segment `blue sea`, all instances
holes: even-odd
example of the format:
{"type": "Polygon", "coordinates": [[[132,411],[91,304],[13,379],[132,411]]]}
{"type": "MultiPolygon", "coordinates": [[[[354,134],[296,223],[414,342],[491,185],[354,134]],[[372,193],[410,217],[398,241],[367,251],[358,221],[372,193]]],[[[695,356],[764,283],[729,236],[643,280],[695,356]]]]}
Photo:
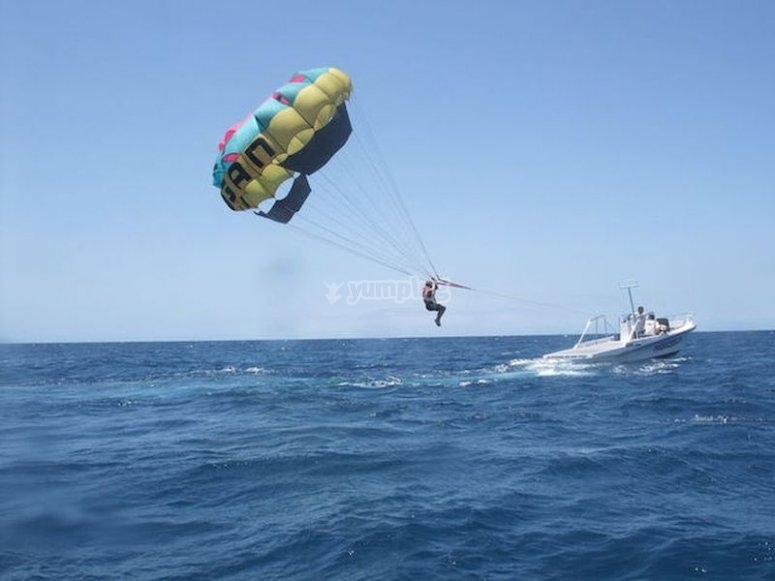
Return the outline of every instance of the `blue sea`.
{"type": "Polygon", "coordinates": [[[357,340],[0,345],[0,578],[4,580],[177,579],[272,580],[566,580],[775,579],[775,332],[693,333],[677,358],[630,365],[547,363],[540,354],[569,346],[575,338],[558,336],[357,340]]]}

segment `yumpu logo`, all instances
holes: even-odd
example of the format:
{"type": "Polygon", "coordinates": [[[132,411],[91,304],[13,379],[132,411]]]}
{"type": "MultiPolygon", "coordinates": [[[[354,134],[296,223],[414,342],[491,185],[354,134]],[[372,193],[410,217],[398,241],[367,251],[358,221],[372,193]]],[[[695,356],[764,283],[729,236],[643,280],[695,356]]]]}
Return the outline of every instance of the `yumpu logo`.
{"type": "MultiPolygon", "coordinates": [[[[410,277],[409,279],[397,280],[372,280],[350,281],[339,283],[324,283],[328,290],[326,298],[331,306],[341,299],[340,289],[346,286],[347,292],[347,304],[354,305],[362,300],[388,300],[401,304],[406,301],[422,300],[422,291],[423,281],[416,277],[410,277]]],[[[448,302],[451,295],[449,287],[441,286],[436,290],[436,300],[440,303],[448,302]]]]}
{"type": "Polygon", "coordinates": [[[330,305],[332,305],[339,301],[341,298],[338,293],[339,289],[346,283],[324,283],[327,287],[329,292],[326,295],[330,305]]]}

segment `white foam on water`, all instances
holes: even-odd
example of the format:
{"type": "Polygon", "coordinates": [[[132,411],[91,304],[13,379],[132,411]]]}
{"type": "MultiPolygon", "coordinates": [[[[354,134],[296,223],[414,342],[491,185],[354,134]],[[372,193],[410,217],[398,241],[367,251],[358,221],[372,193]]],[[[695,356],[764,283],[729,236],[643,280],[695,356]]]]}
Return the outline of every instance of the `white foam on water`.
{"type": "Polygon", "coordinates": [[[558,376],[585,376],[594,375],[595,366],[592,364],[569,360],[536,358],[532,359],[517,359],[511,360],[508,364],[510,368],[523,369],[530,372],[539,377],[558,376]]]}
{"type": "Polygon", "coordinates": [[[403,381],[400,377],[389,375],[382,379],[374,379],[363,381],[347,381],[339,383],[340,386],[349,386],[367,389],[380,389],[402,385],[403,381]]]}

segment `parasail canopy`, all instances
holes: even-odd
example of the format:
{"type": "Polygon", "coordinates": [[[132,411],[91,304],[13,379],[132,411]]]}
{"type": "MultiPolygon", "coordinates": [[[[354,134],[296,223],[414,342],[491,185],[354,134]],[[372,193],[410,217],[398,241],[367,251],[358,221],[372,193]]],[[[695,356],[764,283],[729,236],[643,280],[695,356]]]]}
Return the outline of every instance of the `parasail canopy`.
{"type": "Polygon", "coordinates": [[[242,121],[229,128],[219,145],[219,153],[213,169],[213,184],[218,187],[225,202],[233,210],[247,210],[257,208],[261,202],[273,198],[283,182],[294,177],[294,182],[288,195],[274,204],[268,212],[259,212],[264,216],[280,222],[288,222],[305,201],[310,190],[306,176],[320,170],[346,142],[352,130],[345,102],[353,92],[351,78],[340,70],[331,67],[305,70],[294,74],[287,84],[280,87],[255,110],[242,121]]]}

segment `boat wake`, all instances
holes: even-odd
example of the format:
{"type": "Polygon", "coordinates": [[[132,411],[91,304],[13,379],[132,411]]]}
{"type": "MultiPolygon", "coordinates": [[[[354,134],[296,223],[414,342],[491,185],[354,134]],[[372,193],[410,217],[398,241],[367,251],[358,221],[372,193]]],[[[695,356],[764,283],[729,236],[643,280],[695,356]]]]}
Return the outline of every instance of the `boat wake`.
{"type": "Polygon", "coordinates": [[[431,386],[473,388],[487,386],[505,382],[518,382],[535,378],[590,377],[610,375],[625,376],[653,376],[673,373],[688,358],[674,358],[633,363],[617,363],[609,361],[537,358],[514,358],[505,362],[482,368],[452,371],[440,369],[430,373],[409,374],[403,377],[398,375],[366,376],[357,380],[338,381],[337,387],[352,387],[362,389],[381,389],[431,386]]]}
{"type": "Polygon", "coordinates": [[[508,365],[515,369],[523,369],[539,377],[556,376],[588,376],[596,374],[596,369],[600,367],[595,364],[569,360],[555,360],[540,358],[533,359],[517,359],[510,361],[508,365]]]}
{"type": "Polygon", "coordinates": [[[587,376],[596,374],[596,369],[599,365],[567,360],[549,360],[541,358],[517,358],[490,368],[483,369],[479,373],[477,379],[470,378],[464,382],[465,386],[476,384],[481,384],[523,378],[558,376],[587,376]]]}
{"type": "Polygon", "coordinates": [[[589,377],[604,374],[648,376],[670,374],[680,367],[688,358],[683,357],[648,361],[637,363],[616,363],[608,361],[596,361],[565,359],[550,359],[541,357],[539,358],[529,358],[513,359],[505,363],[497,365],[489,370],[485,370],[484,375],[489,380],[496,381],[522,377],[589,377]]]}

